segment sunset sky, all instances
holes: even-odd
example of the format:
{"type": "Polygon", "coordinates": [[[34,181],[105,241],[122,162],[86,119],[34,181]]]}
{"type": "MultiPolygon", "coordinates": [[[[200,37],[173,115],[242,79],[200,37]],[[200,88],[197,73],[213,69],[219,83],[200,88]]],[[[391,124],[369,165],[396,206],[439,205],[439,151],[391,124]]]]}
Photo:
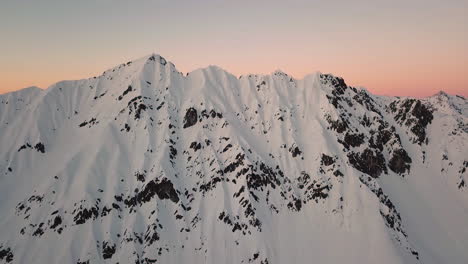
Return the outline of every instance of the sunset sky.
{"type": "Polygon", "coordinates": [[[219,66],[236,75],[251,73],[270,73],[279,69],[297,78],[316,71],[342,76],[350,85],[365,87],[375,94],[394,95],[427,96],[442,90],[452,94],[468,95],[468,0],[354,1],[312,1],[286,0],[278,1],[166,0],[79,0],[0,0],[0,94],[34,85],[45,88],[58,81],[92,77],[115,65],[153,53],[160,54],[175,64],[179,71],[186,72],[213,64],[219,66]]]}

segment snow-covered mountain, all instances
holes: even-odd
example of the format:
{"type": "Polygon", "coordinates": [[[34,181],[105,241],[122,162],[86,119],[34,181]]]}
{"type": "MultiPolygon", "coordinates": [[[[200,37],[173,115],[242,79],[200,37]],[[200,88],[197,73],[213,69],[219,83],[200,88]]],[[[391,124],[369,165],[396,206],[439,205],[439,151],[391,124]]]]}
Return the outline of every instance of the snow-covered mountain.
{"type": "Polygon", "coordinates": [[[90,79],[58,82],[45,90],[33,87],[0,96],[0,262],[5,263],[378,263],[468,263],[468,101],[463,97],[441,93],[425,99],[375,96],[364,90],[348,86],[341,78],[328,74],[315,73],[297,80],[280,71],[267,75],[252,75],[236,77],[214,65],[182,75],[172,63],[157,55],[150,55],[118,66],[90,79]]]}

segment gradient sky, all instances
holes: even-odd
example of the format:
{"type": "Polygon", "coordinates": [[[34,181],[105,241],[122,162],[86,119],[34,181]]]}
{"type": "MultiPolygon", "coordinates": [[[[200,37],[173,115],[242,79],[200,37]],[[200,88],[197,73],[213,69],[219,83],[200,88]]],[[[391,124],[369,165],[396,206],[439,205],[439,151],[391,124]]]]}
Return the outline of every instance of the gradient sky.
{"type": "Polygon", "coordinates": [[[351,1],[310,1],[288,0],[276,1],[168,0],[164,1],[154,0],[0,0],[0,94],[34,85],[45,88],[57,81],[92,77],[115,65],[155,52],[173,62],[179,71],[186,72],[212,64],[217,65],[236,75],[251,73],[269,73],[279,69],[297,78],[316,71],[342,76],[348,84],[365,87],[375,94],[394,95],[427,96],[442,90],[452,94],[468,95],[468,0],[351,1]]]}

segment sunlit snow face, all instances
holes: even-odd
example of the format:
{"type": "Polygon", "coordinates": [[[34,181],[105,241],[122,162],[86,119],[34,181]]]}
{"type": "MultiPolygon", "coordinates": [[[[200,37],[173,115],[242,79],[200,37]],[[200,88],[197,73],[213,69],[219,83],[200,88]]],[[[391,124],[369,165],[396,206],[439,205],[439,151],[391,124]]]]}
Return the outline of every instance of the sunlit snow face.
{"type": "Polygon", "coordinates": [[[298,80],[279,70],[269,75],[235,76],[216,66],[204,67],[186,74],[180,73],[170,61],[154,54],[130,61],[124,61],[94,78],[60,82],[46,90],[31,88],[0,96],[0,260],[10,263],[61,263],[66,259],[78,264],[110,262],[142,263],[310,263],[311,259],[324,263],[420,263],[467,263],[466,249],[458,241],[467,241],[468,234],[463,232],[468,213],[464,211],[468,164],[465,159],[467,136],[464,125],[467,115],[466,98],[442,93],[425,99],[382,97],[348,85],[344,79],[330,74],[315,73],[298,80]]]}

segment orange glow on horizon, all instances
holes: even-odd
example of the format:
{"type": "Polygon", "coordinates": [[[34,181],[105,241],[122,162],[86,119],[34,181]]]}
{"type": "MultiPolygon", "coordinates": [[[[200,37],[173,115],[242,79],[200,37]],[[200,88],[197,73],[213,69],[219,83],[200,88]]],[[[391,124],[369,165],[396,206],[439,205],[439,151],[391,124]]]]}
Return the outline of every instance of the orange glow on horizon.
{"type": "MultiPolygon", "coordinates": [[[[196,64],[186,58],[181,65],[168,58],[174,63],[179,71],[187,72],[210,65],[217,65],[237,76],[253,73],[262,74],[270,74],[278,68],[297,79],[301,79],[306,75],[318,71],[325,73],[330,73],[344,78],[348,85],[364,87],[374,94],[383,95],[424,97],[432,95],[442,90],[450,94],[455,94],[468,97],[468,75],[465,68],[459,67],[420,68],[383,66],[375,67],[359,65],[333,64],[325,61],[322,68],[316,63],[296,63],[287,61],[281,65],[267,60],[262,61],[256,64],[251,64],[244,62],[228,62],[220,60],[216,63],[196,64]]],[[[5,72],[1,69],[0,93],[9,92],[32,86],[36,86],[44,89],[60,80],[77,80],[100,75],[103,71],[131,59],[122,59],[119,63],[115,59],[113,64],[106,63],[80,64],[64,66],[54,65],[49,67],[31,64],[29,68],[24,66],[21,71],[11,68],[5,72]]],[[[276,63],[281,62],[276,59],[276,63]]]]}
{"type": "Polygon", "coordinates": [[[93,77],[114,66],[153,53],[159,54],[175,64],[179,71],[186,72],[210,65],[217,65],[235,75],[254,73],[268,74],[280,69],[296,78],[318,71],[343,77],[349,85],[366,87],[373,94],[384,95],[425,97],[443,91],[468,97],[468,15],[468,1],[402,1],[305,1],[301,0],[281,1],[268,1],[76,1],[5,1],[0,9],[0,94],[34,85],[45,88],[58,81],[93,77]],[[111,4],[113,12],[107,12],[111,4]]]}

